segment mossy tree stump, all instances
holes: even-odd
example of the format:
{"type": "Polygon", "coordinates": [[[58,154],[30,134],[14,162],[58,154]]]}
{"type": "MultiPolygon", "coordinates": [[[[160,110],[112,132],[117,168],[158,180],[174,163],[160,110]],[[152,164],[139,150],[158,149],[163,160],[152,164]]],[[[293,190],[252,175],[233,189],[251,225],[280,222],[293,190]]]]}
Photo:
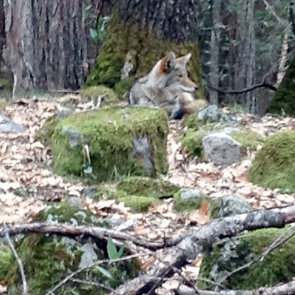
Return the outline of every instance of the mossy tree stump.
{"type": "Polygon", "coordinates": [[[167,173],[167,168],[166,151],[168,128],[168,121],[166,112],[161,109],[155,109],[140,107],[105,107],[96,111],[76,114],[65,119],[57,125],[53,137],[53,150],[54,167],[57,172],[64,174],[73,174],[80,175],[84,172],[93,174],[98,181],[105,181],[114,179],[117,175],[154,176],[158,173],[167,173]],[[89,146],[90,164],[85,146],[89,146]]]}
{"type": "MultiPolygon", "coordinates": [[[[198,98],[204,98],[204,88],[202,82],[202,73],[199,50],[197,42],[196,31],[197,21],[196,16],[200,5],[196,3],[196,7],[183,3],[183,0],[177,0],[173,5],[169,5],[168,1],[161,1],[156,5],[167,6],[163,11],[169,15],[165,20],[158,10],[152,13],[144,7],[148,1],[129,1],[129,5],[135,7],[125,7],[114,10],[109,24],[107,30],[107,38],[97,59],[97,62],[86,82],[85,87],[103,84],[114,89],[119,94],[123,94],[128,92],[132,84],[137,78],[145,76],[152,68],[158,60],[162,59],[168,52],[174,51],[177,57],[182,56],[188,53],[192,53],[192,57],[188,65],[188,70],[192,79],[196,82],[199,88],[196,94],[198,98]],[[127,79],[121,81],[121,71],[126,60],[133,65],[133,67],[127,79]],[[177,16],[179,7],[181,7],[181,16],[178,17],[180,23],[176,24],[177,17],[171,19],[171,15],[177,16]]],[[[124,6],[128,3],[120,3],[124,6]]]]}

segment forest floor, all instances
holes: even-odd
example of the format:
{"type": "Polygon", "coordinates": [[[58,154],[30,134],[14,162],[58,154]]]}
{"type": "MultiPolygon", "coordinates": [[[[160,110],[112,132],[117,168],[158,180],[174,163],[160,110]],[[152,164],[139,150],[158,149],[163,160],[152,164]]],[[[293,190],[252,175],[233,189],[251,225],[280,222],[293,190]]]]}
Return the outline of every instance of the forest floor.
{"type": "MultiPolygon", "coordinates": [[[[25,131],[21,133],[0,133],[0,224],[27,223],[50,202],[56,202],[73,197],[82,198],[84,207],[89,209],[95,214],[102,217],[120,218],[122,222],[115,229],[123,230],[152,239],[179,234],[187,231],[192,224],[196,226],[206,223],[208,219],[199,212],[193,212],[189,215],[185,216],[176,211],[172,199],[165,200],[163,204],[153,206],[148,213],[131,213],[129,208],[112,200],[103,199],[99,201],[86,197],[84,193],[89,186],[57,175],[53,170],[52,165],[53,161],[51,150],[39,142],[34,141],[35,132],[40,128],[47,118],[55,114],[60,107],[70,102],[77,106],[77,110],[81,110],[81,102],[78,95],[68,95],[58,99],[51,100],[31,99],[22,99],[1,110],[1,112],[23,127],[25,131]]],[[[181,123],[174,121],[169,124],[170,131],[167,145],[169,169],[166,179],[181,187],[195,189],[212,197],[220,197],[227,194],[236,194],[249,202],[253,209],[269,208],[287,205],[295,201],[295,194],[282,194],[277,190],[273,190],[253,185],[247,178],[247,172],[256,152],[249,152],[239,165],[232,165],[227,167],[205,162],[198,163],[183,151],[177,133],[181,123]]],[[[289,118],[280,118],[273,116],[265,116],[257,121],[253,115],[239,113],[237,116],[241,124],[264,136],[268,136],[280,131],[294,128],[295,119],[289,118]]],[[[223,109],[224,113],[229,110],[223,109]]],[[[152,262],[146,261],[147,265],[152,262]]]]}

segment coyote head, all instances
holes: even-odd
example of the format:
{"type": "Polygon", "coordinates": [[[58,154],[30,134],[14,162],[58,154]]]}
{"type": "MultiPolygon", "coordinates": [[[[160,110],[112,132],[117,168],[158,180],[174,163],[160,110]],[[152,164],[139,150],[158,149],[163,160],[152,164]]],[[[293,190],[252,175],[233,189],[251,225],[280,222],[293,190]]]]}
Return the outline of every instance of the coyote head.
{"type": "Polygon", "coordinates": [[[157,70],[157,76],[166,78],[166,83],[165,87],[174,86],[179,87],[182,91],[191,93],[195,92],[198,88],[196,84],[188,77],[187,65],[191,57],[191,53],[177,59],[174,52],[170,52],[166,57],[162,59],[158,65],[157,70]]]}

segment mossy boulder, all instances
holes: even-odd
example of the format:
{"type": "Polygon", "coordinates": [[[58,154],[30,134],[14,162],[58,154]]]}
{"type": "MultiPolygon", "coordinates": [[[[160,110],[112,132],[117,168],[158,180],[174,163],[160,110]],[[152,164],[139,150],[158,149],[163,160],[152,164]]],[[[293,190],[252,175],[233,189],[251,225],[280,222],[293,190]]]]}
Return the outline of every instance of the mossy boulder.
{"type": "Polygon", "coordinates": [[[94,68],[85,83],[86,87],[102,84],[113,89],[121,95],[128,92],[135,79],[145,76],[151,69],[155,65],[157,61],[161,59],[170,51],[174,51],[177,56],[182,56],[190,52],[192,53],[192,58],[188,66],[188,70],[192,78],[199,87],[197,94],[198,98],[204,98],[204,87],[202,81],[202,75],[199,51],[197,43],[176,44],[163,38],[159,39],[154,31],[150,32],[148,28],[143,28],[135,22],[126,22],[121,19],[117,11],[114,11],[107,29],[107,38],[101,50],[94,68]],[[131,63],[134,67],[131,74],[128,79],[121,81],[121,69],[123,68],[126,57],[133,51],[131,63]]]}
{"type": "Polygon", "coordinates": [[[257,152],[254,160],[251,165],[248,173],[248,177],[251,182],[260,186],[275,189],[273,188],[278,188],[285,192],[295,192],[295,148],[294,150],[295,142],[295,131],[284,131],[271,136],[266,139],[262,148],[257,152]]]}
{"type": "Polygon", "coordinates": [[[269,113],[273,113],[281,115],[284,113],[290,116],[294,117],[295,115],[295,101],[294,97],[295,89],[294,81],[295,77],[295,59],[294,57],[287,71],[283,80],[279,86],[278,87],[274,94],[274,96],[269,105],[268,110],[269,113]]]}
{"type": "Polygon", "coordinates": [[[258,146],[264,145],[263,144],[266,138],[261,135],[250,129],[248,129],[240,128],[239,131],[235,131],[230,134],[230,136],[240,143],[242,145],[241,150],[242,155],[246,155],[248,150],[256,150],[258,146]]]}
{"type": "Polygon", "coordinates": [[[175,195],[174,197],[174,201],[175,209],[180,212],[182,213],[189,214],[194,210],[196,210],[200,209],[203,201],[207,203],[209,203],[210,199],[210,197],[204,194],[200,193],[199,196],[191,199],[186,200],[181,197],[181,194],[182,196],[184,190],[179,190],[175,195]]]}
{"type": "Polygon", "coordinates": [[[166,149],[168,129],[168,124],[167,115],[164,110],[141,107],[121,107],[107,106],[96,111],[76,114],[65,119],[56,126],[53,138],[53,150],[54,167],[57,172],[64,174],[76,174],[74,175],[90,174],[99,182],[103,181],[112,180],[119,176],[129,175],[142,176],[155,176],[155,172],[160,173],[167,173],[166,149]],[[90,163],[85,149],[85,145],[89,146],[90,163]]]}
{"type": "MultiPolygon", "coordinates": [[[[201,280],[202,278],[217,282],[226,275],[256,258],[266,250],[286,229],[264,229],[242,234],[231,240],[224,241],[214,245],[212,253],[205,254],[200,270],[198,286],[200,289],[213,290],[217,286],[201,280]]],[[[293,237],[280,247],[267,255],[263,261],[259,261],[251,266],[250,269],[245,269],[239,273],[233,275],[228,278],[222,284],[226,289],[241,290],[248,290],[257,289],[261,287],[269,287],[282,282],[290,282],[294,276],[295,268],[295,256],[294,252],[295,242],[295,237],[293,237]]]]}
{"type": "MultiPolygon", "coordinates": [[[[27,278],[29,292],[38,295],[44,294],[67,276],[80,268],[86,267],[99,260],[108,259],[106,248],[106,243],[97,243],[92,238],[80,236],[76,238],[55,235],[39,234],[32,234],[20,238],[16,243],[15,247],[23,263],[27,278]]],[[[65,201],[59,205],[50,206],[36,216],[33,221],[53,223],[65,222],[79,225],[92,226],[109,227],[106,222],[92,214],[90,211],[68,206],[65,201]]],[[[108,278],[101,273],[97,267],[87,269],[79,273],[76,277],[77,279],[91,281],[99,283],[111,288],[114,288],[136,275],[139,269],[138,263],[134,260],[111,264],[101,264],[100,266],[106,269],[112,274],[113,278],[108,278]]],[[[107,291],[90,285],[86,285],[82,283],[74,283],[69,280],[54,292],[57,294],[71,294],[74,288],[76,293],[82,295],[107,294],[107,291]]],[[[15,295],[22,294],[22,285],[18,265],[13,257],[9,266],[8,273],[5,280],[8,285],[8,294],[15,295]]]]}
{"type": "Polygon", "coordinates": [[[101,185],[100,189],[96,196],[96,199],[100,199],[102,196],[106,197],[110,199],[115,199],[119,202],[123,202],[126,206],[130,207],[133,212],[143,212],[147,211],[150,206],[154,203],[160,203],[160,199],[164,198],[173,197],[174,195],[180,188],[172,184],[168,181],[163,180],[144,177],[129,177],[122,180],[117,185],[113,185],[105,184],[101,185]]]}

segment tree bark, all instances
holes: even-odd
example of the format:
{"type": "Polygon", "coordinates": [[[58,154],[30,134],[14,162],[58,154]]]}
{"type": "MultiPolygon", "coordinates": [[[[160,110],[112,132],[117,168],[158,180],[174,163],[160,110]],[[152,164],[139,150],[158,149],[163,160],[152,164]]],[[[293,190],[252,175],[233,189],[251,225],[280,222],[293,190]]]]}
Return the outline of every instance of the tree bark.
{"type": "MultiPolygon", "coordinates": [[[[220,0],[213,0],[212,3],[212,15],[213,27],[211,31],[211,42],[210,47],[211,55],[210,53],[211,58],[210,65],[210,81],[213,87],[218,88],[219,84],[219,61],[220,39],[220,35],[221,15],[220,17],[221,4],[220,0]]],[[[218,105],[218,92],[214,91],[210,91],[210,103],[213,104],[218,105]]]]}
{"type": "Polygon", "coordinates": [[[4,0],[0,0],[0,68],[2,67],[3,63],[3,50],[5,43],[5,17],[3,7],[4,9],[4,0]]]}
{"type": "Polygon", "coordinates": [[[75,90],[79,88],[83,85],[83,60],[85,52],[84,40],[84,33],[82,13],[82,0],[34,0],[30,1],[22,0],[12,0],[6,3],[5,7],[6,21],[6,55],[7,61],[11,68],[14,78],[14,91],[28,91],[34,89],[71,89],[75,90]]]}
{"type": "Polygon", "coordinates": [[[128,0],[130,1],[121,0],[112,15],[112,17],[107,29],[107,39],[103,46],[97,59],[97,62],[86,82],[86,86],[92,86],[102,84],[115,89],[122,96],[128,92],[131,86],[137,78],[145,76],[158,61],[171,51],[174,51],[177,57],[182,56],[190,52],[192,57],[188,65],[188,69],[192,79],[196,82],[199,87],[197,94],[198,98],[204,98],[204,90],[202,82],[201,70],[201,66],[197,41],[197,24],[200,7],[200,0],[177,0],[173,1],[167,0],[160,1],[154,0],[128,0]],[[124,67],[125,62],[131,65],[132,70],[126,76],[119,73],[124,67]],[[125,80],[120,78],[124,76],[125,80]]]}

